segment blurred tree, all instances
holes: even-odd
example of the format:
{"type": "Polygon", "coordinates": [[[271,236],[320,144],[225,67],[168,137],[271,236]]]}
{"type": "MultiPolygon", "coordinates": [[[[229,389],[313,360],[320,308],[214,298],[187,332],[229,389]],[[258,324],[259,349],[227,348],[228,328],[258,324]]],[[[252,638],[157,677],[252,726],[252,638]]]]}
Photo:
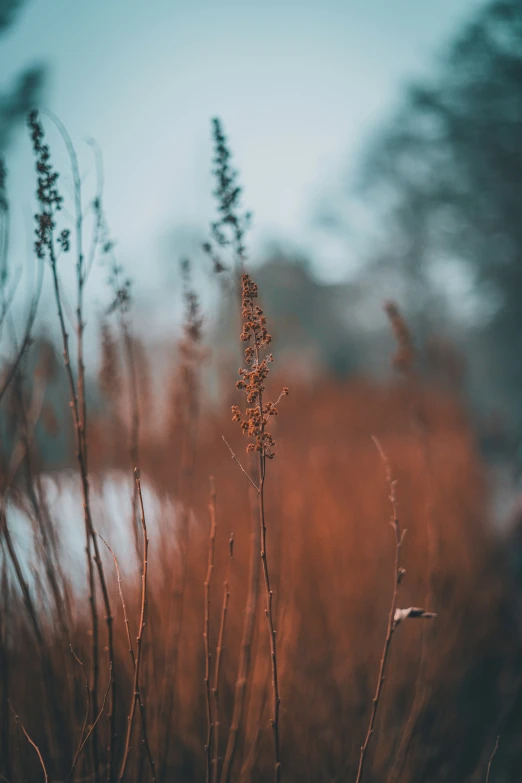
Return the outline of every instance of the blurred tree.
{"type": "MultiPolygon", "coordinates": [[[[37,101],[43,84],[44,72],[41,65],[28,67],[18,75],[12,87],[8,90],[0,93],[0,156],[4,153],[10,141],[13,131],[18,123],[24,119],[30,109],[34,107],[37,101]]],[[[18,13],[27,0],[0,0],[0,35],[5,34],[15,22],[18,13]]]]}
{"type": "MultiPolygon", "coordinates": [[[[438,282],[451,294],[464,274],[473,290],[475,339],[479,336],[481,372],[497,405],[507,403],[519,418],[522,412],[522,206],[522,3],[518,0],[494,0],[486,4],[450,46],[435,78],[410,86],[394,119],[374,138],[365,157],[360,184],[365,195],[370,197],[373,208],[383,206],[385,243],[377,259],[392,267],[407,283],[406,307],[422,339],[431,310],[440,321],[440,311],[436,311],[438,282]]],[[[459,318],[459,296],[454,297],[454,314],[459,318]]]]}
{"type": "Polygon", "coordinates": [[[17,13],[21,6],[24,4],[25,0],[3,0],[0,3],[0,31],[2,31],[13,23],[17,13]]]}
{"type": "MultiPolygon", "coordinates": [[[[273,335],[277,343],[278,366],[304,378],[312,378],[323,373],[333,376],[342,377],[356,373],[361,365],[360,345],[353,335],[358,332],[354,314],[359,294],[357,284],[325,284],[316,279],[306,258],[274,247],[267,253],[262,265],[256,268],[252,274],[260,290],[260,300],[272,328],[273,335]]],[[[235,309],[231,304],[231,295],[227,293],[220,302],[220,326],[215,339],[223,346],[235,345],[236,340],[237,322],[234,318],[235,309]]]]}
{"type": "Polygon", "coordinates": [[[310,265],[305,258],[295,257],[275,249],[269,255],[256,275],[269,318],[277,334],[278,344],[287,364],[291,362],[295,371],[307,373],[324,372],[342,377],[355,372],[359,363],[357,347],[351,336],[350,323],[347,317],[356,298],[356,286],[348,284],[329,285],[320,282],[313,276],[310,265]]]}
{"type": "MultiPolygon", "coordinates": [[[[44,81],[44,68],[40,65],[33,65],[26,68],[15,77],[14,84],[8,89],[0,92],[0,296],[4,294],[9,279],[8,262],[9,205],[7,194],[5,155],[15,130],[22,123],[29,111],[37,105],[44,81]]],[[[0,36],[6,33],[14,23],[18,13],[27,0],[0,0],[0,36]]]]}

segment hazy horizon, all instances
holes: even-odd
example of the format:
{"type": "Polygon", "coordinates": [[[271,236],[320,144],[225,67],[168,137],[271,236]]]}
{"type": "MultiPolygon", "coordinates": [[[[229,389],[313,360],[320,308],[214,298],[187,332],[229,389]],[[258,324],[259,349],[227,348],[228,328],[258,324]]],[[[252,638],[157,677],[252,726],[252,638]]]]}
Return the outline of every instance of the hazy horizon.
{"type": "MultiPolygon", "coordinates": [[[[409,0],[391,4],[378,0],[367,2],[267,2],[260,4],[235,0],[217,5],[207,2],[104,3],[74,4],[59,0],[48,3],[26,2],[14,24],[0,42],[0,58],[6,87],[20,70],[34,62],[47,67],[48,81],[43,103],[62,119],[79,150],[88,192],[94,181],[94,167],[85,139],[93,136],[103,150],[105,170],[105,203],[112,230],[131,273],[146,257],[153,267],[155,285],[169,283],[165,263],[172,231],[185,235],[204,230],[213,215],[211,165],[210,117],[218,114],[223,120],[245,190],[245,205],[255,214],[251,245],[257,257],[268,241],[285,244],[312,257],[315,271],[325,280],[343,279],[354,262],[347,247],[327,241],[313,225],[324,201],[342,187],[344,173],[355,165],[367,135],[372,133],[396,102],[406,81],[431,70],[438,53],[481,2],[470,0],[425,5],[409,0]]],[[[15,253],[24,249],[34,187],[32,155],[22,131],[7,155],[15,253]]],[[[59,138],[53,136],[55,156],[61,155],[59,138]]]]}

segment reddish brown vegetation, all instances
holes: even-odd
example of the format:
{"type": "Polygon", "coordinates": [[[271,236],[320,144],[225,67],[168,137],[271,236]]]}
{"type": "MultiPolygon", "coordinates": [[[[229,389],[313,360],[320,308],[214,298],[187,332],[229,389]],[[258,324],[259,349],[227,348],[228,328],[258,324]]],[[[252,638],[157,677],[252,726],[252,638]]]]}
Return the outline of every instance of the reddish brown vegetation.
{"type": "MultiPolygon", "coordinates": [[[[495,762],[513,775],[520,761],[519,638],[515,622],[518,603],[507,560],[496,542],[489,516],[485,474],[462,404],[445,391],[426,387],[415,373],[412,338],[397,308],[387,308],[400,347],[394,361],[402,373],[401,384],[384,386],[361,380],[342,385],[319,378],[314,386],[298,385],[279,367],[280,381],[293,385],[283,415],[263,399],[270,358],[263,353],[270,341],[254,283],[243,274],[245,364],[233,397],[230,377],[218,408],[212,408],[202,390],[202,364],[213,360],[201,347],[201,319],[197,298],[186,280],[186,324],[172,383],[152,390],[148,355],[129,318],[130,286],[115,261],[111,268],[118,330],[103,324],[102,406],[87,417],[82,354],[83,262],[78,261],[77,365],[69,353],[55,253],[54,220],[61,202],[40,130],[34,125],[41,169],[47,180],[37,221],[37,251],[49,260],[55,285],[72,411],[67,427],[76,451],[67,462],[69,483],[76,482],[79,515],[60,515],[43,476],[46,466],[33,433],[45,406],[39,387],[51,379],[41,366],[27,385],[26,347],[6,371],[5,408],[9,413],[2,453],[0,523],[0,774],[5,780],[150,781],[264,781],[272,778],[324,782],[361,779],[372,781],[475,781],[490,775],[494,737],[503,734],[495,762]],[[128,503],[106,512],[100,505],[98,489],[122,474],[129,479],[128,503]],[[68,557],[66,538],[80,538],[83,515],[87,561],[82,572],[68,557]],[[420,606],[439,616],[433,622],[395,621],[395,610],[420,606]],[[248,408],[229,414],[244,392],[248,408]],[[246,454],[241,430],[250,438],[246,454]],[[394,512],[390,536],[390,495],[394,512]]],[[[237,217],[239,192],[220,125],[215,123],[220,220],[213,225],[213,243],[234,248],[234,274],[244,271],[246,217],[237,217]]],[[[60,233],[63,250],[70,236],[60,233]]]]}
{"type": "MultiPolygon", "coordinates": [[[[403,779],[414,780],[427,773],[438,779],[462,780],[482,764],[498,720],[509,698],[517,648],[509,626],[509,603],[495,557],[495,546],[488,522],[483,471],[462,411],[454,401],[425,391],[433,487],[429,487],[418,438],[412,429],[407,396],[402,388],[379,388],[361,381],[343,387],[324,383],[313,389],[295,389],[284,414],[275,421],[279,453],[267,482],[267,511],[272,525],[268,548],[274,571],[282,704],[281,737],[283,767],[292,779],[325,780],[354,778],[379,663],[393,576],[393,542],[390,535],[387,491],[378,454],[367,433],[377,433],[394,469],[402,525],[407,529],[402,558],[407,574],[401,589],[403,606],[416,605],[427,590],[427,498],[433,493],[437,536],[435,595],[436,622],[427,629],[429,654],[423,685],[428,691],[404,765],[403,779]]],[[[246,596],[253,520],[248,488],[222,441],[222,433],[240,454],[242,440],[229,416],[208,413],[202,420],[194,471],[189,546],[182,544],[171,505],[160,514],[158,536],[151,539],[149,565],[149,621],[143,654],[143,691],[149,718],[150,740],[159,769],[181,772],[184,780],[204,778],[205,710],[203,624],[205,575],[208,547],[208,475],[214,475],[217,492],[217,531],[210,611],[211,651],[217,642],[230,532],[234,530],[235,550],[220,688],[222,757],[231,715],[246,596]],[[172,611],[180,600],[180,573],[185,570],[182,631],[177,642],[172,611]],[[179,644],[177,671],[172,672],[173,644],[179,644]],[[185,569],[180,562],[181,551],[188,557],[185,569]]],[[[405,623],[396,632],[375,742],[369,754],[368,779],[382,779],[393,759],[414,695],[422,629],[418,623],[405,623]]],[[[269,718],[270,670],[262,602],[258,598],[251,671],[233,779],[272,775],[269,718]]],[[[179,436],[162,439],[142,438],[143,481],[167,501],[183,467],[179,436]]],[[[10,686],[34,736],[43,734],[35,707],[38,673],[33,656],[23,662],[23,681],[15,673],[22,660],[14,658],[10,686]]],[[[119,736],[124,732],[131,675],[121,611],[114,597],[119,682],[122,693],[119,736]]],[[[139,566],[134,586],[126,582],[126,597],[131,619],[139,612],[139,566]]],[[[104,470],[108,444],[101,439],[91,445],[93,469],[104,470]]],[[[132,758],[129,779],[147,778],[145,767],[132,758]]],[[[84,654],[84,631],[80,622],[75,650],[84,654]]],[[[127,467],[124,453],[119,467],[127,467]]]]}

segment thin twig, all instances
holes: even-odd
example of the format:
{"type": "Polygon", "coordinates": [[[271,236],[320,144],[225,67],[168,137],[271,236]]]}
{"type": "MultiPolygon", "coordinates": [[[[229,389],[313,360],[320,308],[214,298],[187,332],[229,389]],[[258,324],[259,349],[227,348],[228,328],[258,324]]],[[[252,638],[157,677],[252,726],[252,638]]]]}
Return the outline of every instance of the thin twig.
{"type": "Polygon", "coordinates": [[[10,368],[2,382],[0,389],[0,402],[17,372],[21,362],[25,354],[32,342],[32,330],[34,326],[43,285],[44,262],[39,264],[39,273],[36,286],[36,290],[31,303],[24,333],[21,343],[15,358],[12,362],[10,368]]]}
{"type": "Polygon", "coordinates": [[[87,278],[95,261],[98,246],[100,241],[103,219],[102,202],[104,187],[104,181],[103,158],[101,150],[95,139],[91,138],[86,140],[93,152],[96,171],[96,194],[94,199],[91,203],[95,214],[94,228],[88,256],[85,267],[85,274],[87,278]]]}
{"type": "Polygon", "coordinates": [[[257,497],[249,493],[251,504],[251,537],[248,590],[244,614],[237,678],[235,686],[233,713],[220,777],[221,783],[230,783],[231,775],[238,743],[239,732],[243,721],[247,684],[251,667],[253,636],[255,627],[256,609],[258,603],[261,561],[259,556],[260,546],[260,539],[259,524],[257,518],[257,497]]]}
{"type": "Polygon", "coordinates": [[[239,461],[231,447],[224,436],[221,437],[227,446],[231,454],[232,459],[234,460],[259,495],[260,490],[259,488],[239,461]]]}
{"type": "MultiPolygon", "coordinates": [[[[258,296],[258,287],[247,274],[242,274],[242,315],[244,319],[241,341],[250,343],[245,349],[245,361],[248,369],[239,369],[241,380],[237,382],[236,387],[245,391],[248,406],[244,415],[237,406],[232,406],[233,420],[240,423],[242,431],[250,437],[247,452],[255,451],[258,455],[258,486],[251,481],[257,492],[259,519],[260,551],[266,595],[265,615],[267,619],[269,635],[273,701],[271,721],[275,753],[274,775],[275,783],[280,783],[282,772],[280,756],[280,737],[279,730],[280,700],[276,634],[273,607],[273,593],[271,585],[267,555],[267,533],[265,513],[265,486],[267,459],[272,459],[275,455],[273,448],[275,442],[266,427],[271,417],[278,413],[274,403],[263,404],[263,392],[265,388],[265,380],[269,372],[268,365],[273,359],[272,354],[265,354],[262,359],[262,352],[270,346],[271,338],[266,327],[266,319],[260,306],[254,303],[258,296]]],[[[288,389],[283,387],[283,397],[288,393],[288,389]]],[[[239,463],[229,446],[233,458],[239,463]]]]}
{"type": "Polygon", "coordinates": [[[113,681],[112,672],[112,668],[111,666],[109,681],[104,697],[101,708],[88,732],[79,747],[69,774],[69,779],[72,780],[77,762],[82,751],[90,737],[93,733],[104,711],[108,695],[113,681]]]}
{"type": "MultiPolygon", "coordinates": [[[[424,606],[432,606],[435,602],[435,572],[440,546],[437,522],[434,515],[435,503],[435,485],[429,441],[429,436],[417,368],[417,352],[408,322],[395,303],[387,302],[384,307],[397,343],[397,350],[392,362],[395,369],[404,376],[407,399],[407,405],[411,418],[411,425],[417,442],[426,488],[426,504],[427,561],[426,565],[427,583],[424,600],[424,606]]],[[[413,739],[432,686],[426,680],[426,668],[430,651],[428,628],[422,625],[420,652],[411,705],[407,719],[401,732],[400,740],[389,775],[388,783],[398,783],[413,739]]]]}
{"type": "Polygon", "coordinates": [[[214,564],[216,529],[216,496],[214,478],[210,476],[210,495],[209,504],[210,528],[207,572],[204,585],[204,630],[205,674],[204,678],[206,698],[207,720],[207,733],[205,746],[206,762],[206,783],[210,783],[211,776],[213,727],[210,676],[211,661],[210,642],[210,590],[211,580],[214,564]]]}
{"type": "MultiPolygon", "coordinates": [[[[178,491],[181,502],[181,512],[178,525],[179,535],[179,554],[180,572],[175,590],[172,614],[174,628],[171,659],[164,676],[165,685],[169,679],[174,685],[174,691],[168,694],[168,700],[163,713],[163,736],[161,742],[163,753],[161,783],[165,780],[169,747],[169,738],[172,733],[172,717],[177,705],[177,716],[181,715],[179,707],[176,703],[179,699],[178,672],[183,626],[185,618],[191,524],[190,519],[192,504],[200,412],[201,370],[198,355],[198,344],[201,338],[202,319],[199,314],[199,301],[197,295],[189,288],[189,281],[186,276],[185,298],[187,307],[184,328],[186,338],[184,348],[188,350],[182,368],[183,380],[180,399],[183,404],[184,413],[181,439],[181,456],[178,491]]],[[[167,626],[166,637],[170,638],[170,621],[167,626]]],[[[185,276],[191,267],[182,266],[185,276]]]]}
{"type": "Polygon", "coordinates": [[[32,739],[26,730],[23,724],[18,715],[12,706],[12,705],[9,699],[8,701],[10,708],[13,713],[16,722],[21,728],[26,738],[35,750],[38,756],[40,764],[42,768],[44,776],[45,783],[48,783],[49,778],[41,752],[36,743],[32,739]]]}
{"type": "MultiPolygon", "coordinates": [[[[122,335],[127,367],[130,398],[130,418],[129,451],[130,460],[133,467],[141,468],[140,449],[140,420],[141,422],[138,385],[138,378],[134,346],[134,339],[125,313],[120,307],[119,316],[120,330],[122,335]]],[[[139,553],[137,520],[139,516],[139,505],[136,486],[135,484],[132,503],[132,519],[137,553],[139,553]]]]}
{"type": "Polygon", "coordinates": [[[401,567],[400,560],[401,545],[406,531],[401,532],[398,515],[398,506],[396,496],[396,483],[392,476],[390,464],[378,439],[372,435],[373,441],[379,453],[384,468],[389,491],[389,496],[392,512],[390,523],[394,533],[395,551],[395,560],[392,598],[389,612],[387,630],[380,665],[375,694],[373,700],[369,723],[365,739],[361,748],[356,783],[361,783],[367,751],[372,737],[381,694],[385,679],[386,667],[389,657],[391,643],[396,624],[394,619],[397,606],[398,590],[404,571],[401,567]]]}
{"type": "Polygon", "coordinates": [[[17,288],[21,278],[22,268],[18,267],[16,270],[16,276],[10,287],[10,291],[3,290],[3,286],[7,284],[2,283],[2,307],[0,313],[0,331],[2,327],[6,316],[13,302],[17,288]]]}
{"type": "MultiPolygon", "coordinates": [[[[267,546],[265,508],[265,486],[267,455],[264,443],[265,430],[267,418],[263,404],[263,387],[261,383],[258,388],[258,394],[257,405],[261,429],[260,433],[262,446],[259,452],[259,486],[258,493],[261,548],[261,558],[263,569],[266,597],[266,603],[265,614],[267,619],[269,634],[272,677],[273,705],[271,723],[274,740],[275,760],[274,775],[275,783],[280,783],[281,779],[280,743],[279,728],[280,700],[277,658],[276,632],[274,624],[273,607],[273,593],[271,586],[267,556],[267,546]]],[[[253,325],[252,332],[252,342],[254,349],[256,366],[260,367],[261,357],[260,350],[263,342],[259,335],[260,330],[253,315],[254,311],[253,301],[251,301],[250,308],[253,325]]]]}
{"type": "MultiPolygon", "coordinates": [[[[128,618],[125,601],[123,593],[121,575],[117,558],[114,552],[110,546],[100,534],[98,534],[100,538],[112,555],[117,575],[119,593],[122,606],[126,631],[127,639],[129,647],[129,652],[134,672],[136,667],[136,659],[133,647],[130,629],[130,624],[128,618]]],[[[149,763],[154,781],[155,779],[155,768],[152,755],[148,741],[146,730],[146,721],[143,701],[141,696],[141,692],[138,687],[138,701],[140,709],[140,714],[142,723],[143,739],[147,752],[149,763]]]]}
{"type": "Polygon", "coordinates": [[[231,570],[233,558],[234,540],[232,533],[229,540],[229,555],[226,575],[224,585],[220,624],[216,649],[216,655],[212,693],[214,705],[214,731],[213,748],[212,771],[212,783],[217,783],[219,768],[219,735],[220,731],[219,708],[219,679],[224,640],[229,599],[230,595],[229,588],[231,570]]]}
{"type": "MultiPolygon", "coordinates": [[[[129,443],[128,447],[131,467],[141,469],[140,452],[140,430],[141,420],[139,400],[138,374],[136,365],[135,342],[128,316],[131,300],[129,287],[130,280],[121,280],[122,268],[118,262],[114,250],[114,243],[110,237],[109,227],[101,205],[101,190],[97,205],[97,215],[100,226],[104,233],[104,252],[110,254],[110,276],[109,281],[112,287],[113,301],[108,312],[116,311],[124,350],[125,362],[128,378],[130,420],[129,425],[129,443]]],[[[139,502],[135,483],[132,504],[132,527],[134,536],[137,558],[140,559],[140,541],[139,502]]],[[[93,148],[95,152],[99,179],[103,182],[103,160],[98,146],[94,143],[93,148]]]]}
{"type": "MultiPolygon", "coordinates": [[[[69,346],[69,337],[65,321],[62,296],[60,290],[54,234],[54,214],[58,208],[59,197],[55,189],[46,194],[40,186],[38,193],[42,212],[39,217],[46,227],[45,231],[37,234],[42,255],[45,248],[50,266],[63,346],[63,357],[70,390],[70,402],[76,438],[77,455],[81,479],[86,539],[86,553],[88,566],[91,613],[93,628],[93,672],[92,705],[95,712],[97,705],[98,652],[98,623],[91,551],[92,546],[106,614],[109,663],[112,679],[109,750],[107,764],[107,778],[111,778],[112,753],[115,736],[115,707],[114,650],[111,605],[97,539],[94,530],[91,512],[87,452],[85,382],[85,370],[83,362],[83,290],[85,279],[83,268],[83,256],[81,248],[81,230],[82,226],[80,180],[78,166],[73,146],[66,133],[64,139],[70,156],[75,184],[76,223],[78,247],[77,276],[78,286],[77,327],[78,351],[78,382],[76,386],[72,368],[69,346]]],[[[40,174],[42,152],[46,150],[42,145],[43,131],[37,113],[30,117],[34,149],[37,159],[37,170],[40,174]]],[[[51,177],[53,176],[47,151],[45,163],[51,177]]],[[[95,759],[97,753],[96,740],[94,744],[95,759]]],[[[98,768],[95,761],[95,773],[98,777],[98,768]]]]}
{"type": "MultiPolygon", "coordinates": [[[[57,735],[61,736],[65,729],[64,718],[56,697],[54,684],[55,680],[49,650],[46,644],[37,606],[33,600],[28,583],[23,573],[22,565],[14,544],[8,524],[7,515],[7,502],[8,494],[6,493],[0,502],[0,531],[22,593],[24,603],[28,613],[41,659],[44,680],[51,712],[52,720],[44,720],[46,729],[50,724],[56,728],[56,734],[51,732],[50,739],[52,760],[53,764],[59,759],[60,767],[63,762],[63,746],[57,747],[57,735]]],[[[47,710],[47,702],[44,709],[47,710]]]]}
{"type": "Polygon", "coordinates": [[[496,755],[499,746],[500,736],[497,736],[494,748],[489,759],[485,783],[489,783],[490,779],[490,773],[493,761],[496,755]]]}
{"type": "Polygon", "coordinates": [[[121,603],[123,611],[124,621],[129,648],[129,652],[132,662],[134,671],[135,663],[135,657],[130,630],[130,626],[127,613],[122,587],[121,575],[117,558],[113,550],[106,540],[98,533],[99,537],[109,551],[113,559],[117,576],[118,588],[121,603]]]}
{"type": "MultiPolygon", "coordinates": [[[[262,451],[259,456],[259,466],[260,488],[258,493],[261,537],[261,555],[266,593],[266,604],[265,613],[267,620],[269,632],[273,693],[273,711],[271,722],[274,737],[275,755],[275,783],[280,783],[281,777],[280,747],[279,726],[280,698],[278,676],[276,638],[276,631],[274,626],[273,607],[273,592],[271,588],[266,550],[266,531],[264,490],[266,469],[266,455],[262,451]]],[[[262,397],[260,393],[259,400],[259,406],[262,411],[262,397]]]]}
{"type": "MultiPolygon", "coordinates": [[[[30,408],[26,410],[25,396],[23,392],[23,378],[20,370],[16,375],[14,380],[15,384],[14,395],[19,421],[19,440],[11,457],[9,475],[6,486],[12,486],[16,473],[23,461],[27,498],[32,509],[25,512],[31,519],[38,549],[49,583],[55,604],[57,620],[64,640],[68,639],[68,623],[71,618],[67,581],[60,562],[56,538],[44,495],[42,491],[40,474],[33,463],[33,441],[37,424],[43,407],[47,384],[41,381],[35,383],[35,390],[32,396],[30,408]]],[[[63,737],[60,737],[60,744],[63,744],[63,737]]],[[[19,503],[24,501],[19,497],[19,503]]]]}
{"type": "Polygon", "coordinates": [[[76,654],[71,644],[70,645],[70,649],[73,656],[81,667],[86,688],[87,698],[87,707],[83,725],[82,728],[79,745],[74,758],[73,767],[73,771],[79,755],[79,750],[82,744],[86,730],[90,713],[90,692],[88,680],[83,663],[76,654]]]}
{"type": "Polygon", "coordinates": [[[124,754],[119,776],[120,781],[124,779],[131,743],[131,737],[137,702],[139,704],[141,713],[143,738],[148,756],[153,781],[156,781],[155,768],[148,741],[145,718],[145,712],[140,694],[139,681],[143,635],[146,619],[147,597],[148,546],[149,545],[139,472],[135,468],[135,479],[137,487],[140,506],[143,541],[142,587],[141,598],[141,605],[136,648],[132,702],[128,719],[128,723],[124,754]]]}

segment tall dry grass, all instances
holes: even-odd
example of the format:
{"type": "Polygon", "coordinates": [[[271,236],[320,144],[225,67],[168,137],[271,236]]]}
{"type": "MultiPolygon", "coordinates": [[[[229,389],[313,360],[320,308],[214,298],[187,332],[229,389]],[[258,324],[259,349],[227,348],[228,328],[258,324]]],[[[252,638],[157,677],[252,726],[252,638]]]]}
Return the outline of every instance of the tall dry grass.
{"type": "MultiPolygon", "coordinates": [[[[201,368],[213,358],[201,348],[205,325],[185,266],[186,328],[170,384],[153,390],[147,385],[148,359],[140,341],[143,324],[132,322],[130,287],[115,259],[111,262],[114,305],[104,326],[103,407],[88,414],[81,346],[85,270],[79,258],[76,350],[68,347],[61,318],[65,367],[72,405],[67,427],[73,448],[63,471],[51,476],[39,451],[35,428],[43,415],[42,388],[48,380],[45,368],[31,378],[25,339],[4,371],[5,380],[0,522],[0,775],[7,781],[200,780],[262,781],[277,778],[311,781],[388,780],[392,773],[404,781],[476,781],[499,774],[512,781],[521,759],[520,639],[515,585],[489,519],[487,477],[461,400],[409,376],[383,386],[361,379],[339,384],[324,378],[311,385],[295,384],[278,417],[263,399],[264,385],[277,389],[292,381],[276,362],[269,381],[260,355],[265,327],[249,287],[247,315],[257,335],[237,392],[233,377],[219,409],[205,404],[201,368]],[[105,491],[119,481],[128,487],[128,498],[104,510],[105,491]],[[439,615],[427,623],[395,612],[417,606],[439,615]],[[252,383],[249,412],[228,413],[252,383]],[[247,454],[237,419],[244,421],[259,464],[247,454]],[[85,560],[74,559],[84,520],[85,560]],[[67,514],[58,500],[68,493],[74,498],[73,511],[67,514]],[[503,739],[488,769],[498,733],[503,739]]],[[[220,218],[214,225],[211,257],[226,275],[220,252],[232,251],[232,287],[247,263],[239,196],[222,128],[215,124],[220,218]]],[[[34,116],[33,128],[47,184],[36,237],[54,279],[57,306],[63,297],[55,241],[67,253],[70,236],[60,232],[57,183],[34,116]]],[[[100,235],[106,223],[99,193],[94,204],[100,235]]],[[[105,238],[102,250],[112,254],[114,246],[105,238]]]]}

